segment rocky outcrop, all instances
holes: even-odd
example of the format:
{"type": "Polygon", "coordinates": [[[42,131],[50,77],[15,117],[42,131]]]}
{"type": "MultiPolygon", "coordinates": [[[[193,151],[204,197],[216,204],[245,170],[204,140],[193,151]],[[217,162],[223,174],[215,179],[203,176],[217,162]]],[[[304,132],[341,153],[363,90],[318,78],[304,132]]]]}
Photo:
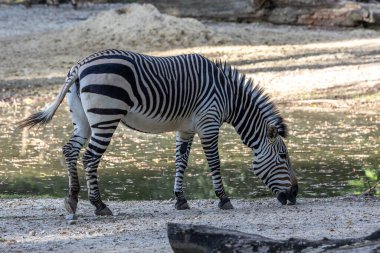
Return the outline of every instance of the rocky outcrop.
{"type": "Polygon", "coordinates": [[[160,11],[175,16],[211,19],[230,21],[251,21],[260,20],[278,24],[304,25],[319,26],[329,26],[352,27],[361,25],[368,26],[375,25],[380,26],[380,4],[375,1],[366,1],[372,3],[365,3],[357,1],[335,0],[237,0],[232,1],[226,0],[163,0],[141,0],[138,2],[150,3],[154,4],[160,11]]]}

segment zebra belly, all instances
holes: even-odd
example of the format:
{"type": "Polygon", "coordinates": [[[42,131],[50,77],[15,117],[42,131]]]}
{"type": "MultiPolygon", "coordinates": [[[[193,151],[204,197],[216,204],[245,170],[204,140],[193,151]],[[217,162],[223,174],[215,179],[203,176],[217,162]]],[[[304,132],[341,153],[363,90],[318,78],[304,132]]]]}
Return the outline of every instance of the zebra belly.
{"type": "Polygon", "coordinates": [[[183,119],[172,121],[161,121],[158,119],[152,119],[140,114],[134,113],[129,111],[126,116],[122,119],[122,123],[131,129],[146,133],[152,133],[154,134],[175,131],[181,131],[194,132],[195,127],[191,118],[187,119],[183,119]]]}

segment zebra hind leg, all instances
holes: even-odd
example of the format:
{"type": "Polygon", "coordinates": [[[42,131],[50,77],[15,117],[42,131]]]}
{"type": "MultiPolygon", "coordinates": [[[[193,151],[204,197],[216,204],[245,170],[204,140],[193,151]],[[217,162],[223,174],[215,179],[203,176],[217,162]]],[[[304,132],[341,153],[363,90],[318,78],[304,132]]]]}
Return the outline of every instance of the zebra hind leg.
{"type": "Polygon", "coordinates": [[[95,213],[97,215],[112,215],[112,211],[102,202],[101,198],[98,184],[97,169],[100,161],[103,154],[106,150],[116,129],[120,119],[113,119],[115,120],[104,121],[93,124],[91,124],[91,137],[89,143],[83,156],[83,162],[85,170],[88,192],[88,196],[91,203],[96,208],[95,213]]]}
{"type": "Polygon", "coordinates": [[[73,135],[68,142],[64,145],[62,149],[65,159],[69,175],[69,195],[65,198],[64,202],[66,210],[71,214],[75,214],[77,207],[80,188],[77,170],[77,162],[79,155],[81,149],[85,143],[88,137],[81,137],[87,135],[73,135]]]}
{"type": "Polygon", "coordinates": [[[69,176],[69,192],[67,196],[64,201],[64,205],[69,214],[75,214],[77,207],[80,188],[77,170],[77,162],[81,149],[87,141],[90,135],[90,127],[84,112],[79,98],[77,95],[77,87],[73,85],[70,89],[67,97],[74,129],[73,134],[69,141],[64,145],[62,149],[67,167],[69,176]]]}
{"type": "Polygon", "coordinates": [[[184,210],[190,208],[184,195],[183,190],[183,179],[185,170],[187,166],[188,160],[189,155],[194,135],[194,133],[177,132],[176,137],[176,172],[174,188],[174,192],[176,199],[175,208],[178,210],[184,210]]]}

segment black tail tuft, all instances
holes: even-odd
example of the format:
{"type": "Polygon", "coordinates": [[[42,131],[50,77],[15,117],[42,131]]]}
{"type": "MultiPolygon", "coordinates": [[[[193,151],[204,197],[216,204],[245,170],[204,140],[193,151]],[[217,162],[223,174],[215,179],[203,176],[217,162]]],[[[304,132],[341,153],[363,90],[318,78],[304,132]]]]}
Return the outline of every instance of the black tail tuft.
{"type": "Polygon", "coordinates": [[[18,122],[18,124],[17,128],[21,129],[26,127],[31,128],[37,125],[44,125],[48,123],[50,121],[52,117],[46,111],[43,111],[33,114],[24,120],[18,122]]]}
{"type": "Polygon", "coordinates": [[[27,127],[31,128],[37,125],[44,125],[50,122],[59,106],[63,100],[73,83],[77,80],[78,76],[78,70],[79,66],[78,65],[74,65],[69,72],[69,73],[64,84],[55,100],[44,110],[37,113],[33,114],[24,120],[18,122],[18,126],[17,128],[21,129],[27,127]]]}

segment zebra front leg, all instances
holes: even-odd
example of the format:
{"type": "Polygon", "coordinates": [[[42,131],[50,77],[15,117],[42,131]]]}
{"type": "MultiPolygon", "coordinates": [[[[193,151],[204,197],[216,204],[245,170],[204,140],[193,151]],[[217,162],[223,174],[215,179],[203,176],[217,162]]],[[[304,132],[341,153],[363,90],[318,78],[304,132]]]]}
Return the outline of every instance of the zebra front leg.
{"type": "Polygon", "coordinates": [[[208,132],[201,135],[201,141],[209,167],[211,171],[212,181],[216,196],[220,199],[218,206],[221,209],[234,209],[230,201],[225,192],[220,172],[220,161],[218,151],[218,139],[219,127],[213,131],[208,130],[208,132]]]}
{"type": "Polygon", "coordinates": [[[183,190],[183,179],[185,170],[187,166],[188,160],[189,155],[194,135],[194,133],[181,132],[177,132],[176,135],[176,171],[174,188],[174,192],[176,199],[175,208],[178,210],[184,210],[190,208],[184,195],[183,190]]]}
{"type": "Polygon", "coordinates": [[[73,135],[69,141],[64,145],[62,149],[67,167],[69,175],[69,192],[67,197],[65,198],[64,203],[66,210],[71,214],[75,214],[77,207],[80,188],[77,170],[77,162],[79,155],[81,149],[85,143],[88,137],[83,137],[88,135],[86,134],[81,135],[73,135]]]}

